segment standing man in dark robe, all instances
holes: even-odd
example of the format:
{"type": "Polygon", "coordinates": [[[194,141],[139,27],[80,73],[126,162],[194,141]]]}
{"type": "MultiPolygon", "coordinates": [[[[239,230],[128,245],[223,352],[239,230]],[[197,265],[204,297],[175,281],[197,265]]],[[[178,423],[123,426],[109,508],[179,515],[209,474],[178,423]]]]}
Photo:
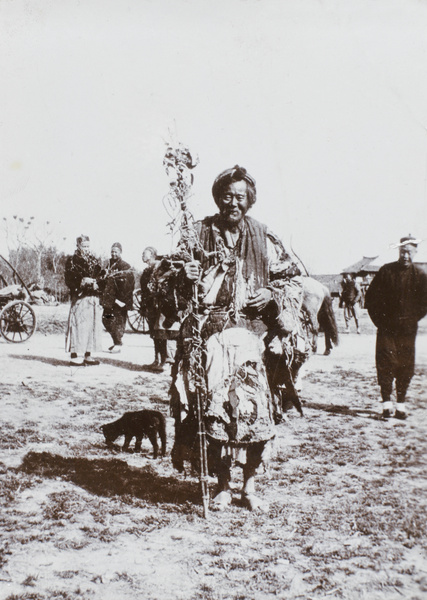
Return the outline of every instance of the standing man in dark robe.
{"type": "Polygon", "coordinates": [[[128,310],[132,310],[133,304],[133,294],[135,282],[133,272],[130,265],[121,258],[122,250],[122,246],[119,242],[115,242],[111,248],[111,257],[107,268],[103,298],[103,324],[112,337],[113,344],[109,349],[109,353],[120,353],[127,319],[127,314],[128,310]]]}
{"type": "Polygon", "coordinates": [[[365,305],[373,322],[378,329],[376,347],[376,367],[383,405],[383,418],[387,419],[393,417],[403,420],[408,417],[405,403],[406,393],[414,373],[415,355],[415,343],[418,321],[427,314],[427,275],[412,263],[417,250],[417,246],[420,241],[409,235],[400,239],[400,243],[395,246],[399,248],[399,257],[398,261],[384,265],[375,276],[366,293],[365,305]],[[391,396],[394,379],[396,383],[397,407],[394,414],[391,396]]]}

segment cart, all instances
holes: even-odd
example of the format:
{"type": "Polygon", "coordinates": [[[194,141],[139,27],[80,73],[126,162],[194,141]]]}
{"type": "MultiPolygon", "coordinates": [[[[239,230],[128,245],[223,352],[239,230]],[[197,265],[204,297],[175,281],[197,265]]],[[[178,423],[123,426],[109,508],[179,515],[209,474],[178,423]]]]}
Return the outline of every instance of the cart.
{"type": "Polygon", "coordinates": [[[141,289],[136,289],[133,294],[133,309],[130,311],[128,311],[128,323],[131,329],[135,332],[139,333],[148,334],[149,332],[148,324],[144,316],[140,313],[141,305],[141,289]]]}
{"type": "Polygon", "coordinates": [[[31,305],[34,301],[32,294],[14,267],[0,254],[0,259],[9,266],[21,285],[16,284],[8,285],[0,290],[0,333],[8,342],[15,343],[19,343],[27,341],[33,334],[36,329],[37,321],[35,312],[31,305]]]}

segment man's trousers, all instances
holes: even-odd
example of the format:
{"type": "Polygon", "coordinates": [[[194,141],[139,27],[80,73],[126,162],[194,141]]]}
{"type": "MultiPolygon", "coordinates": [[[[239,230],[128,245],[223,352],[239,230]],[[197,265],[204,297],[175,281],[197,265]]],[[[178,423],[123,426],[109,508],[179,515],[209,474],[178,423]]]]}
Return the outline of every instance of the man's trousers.
{"type": "Polygon", "coordinates": [[[404,402],[407,389],[414,373],[415,355],[415,344],[416,332],[411,334],[401,334],[386,332],[388,331],[378,330],[376,344],[376,362],[378,381],[381,389],[381,393],[383,401],[390,400],[390,396],[392,392],[393,380],[396,379],[397,402],[404,402]]]}
{"type": "Polygon", "coordinates": [[[107,331],[111,336],[113,340],[114,345],[122,345],[122,339],[125,331],[127,316],[127,307],[119,307],[116,303],[108,315],[107,315],[104,309],[103,319],[102,319],[104,326],[107,331]]]}

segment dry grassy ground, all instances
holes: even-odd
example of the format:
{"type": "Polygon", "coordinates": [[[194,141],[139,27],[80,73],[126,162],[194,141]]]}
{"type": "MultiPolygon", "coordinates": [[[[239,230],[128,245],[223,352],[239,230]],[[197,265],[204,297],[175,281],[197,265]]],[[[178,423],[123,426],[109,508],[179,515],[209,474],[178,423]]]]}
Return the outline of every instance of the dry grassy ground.
{"type": "MultiPolygon", "coordinates": [[[[277,428],[276,453],[268,473],[261,474],[258,484],[270,506],[268,514],[250,513],[238,504],[238,493],[230,510],[203,520],[197,480],[174,473],[169,458],[153,461],[149,442],[144,440],[142,454],[113,453],[106,448],[98,426],[120,416],[125,410],[154,407],[168,415],[168,375],[152,373],[142,365],[152,361],[151,341],[145,336],[127,333],[122,355],[103,355],[100,367],[71,369],[63,349],[64,307],[40,308],[40,329],[26,344],[12,345],[0,340],[2,422],[0,441],[0,600],[121,600],[140,598],[146,600],[349,599],[423,599],[427,597],[426,474],[427,327],[424,321],[418,340],[418,364],[409,395],[409,420],[381,422],[374,366],[374,330],[364,314],[361,335],[342,335],[340,347],[327,358],[320,353],[311,358],[303,392],[304,419],[292,411],[287,422],[277,428]]],[[[168,416],[169,452],[173,437],[172,421],[168,416]]],[[[240,471],[235,471],[236,487],[240,481],[240,471]]],[[[105,347],[111,344],[105,333],[105,347]]]]}

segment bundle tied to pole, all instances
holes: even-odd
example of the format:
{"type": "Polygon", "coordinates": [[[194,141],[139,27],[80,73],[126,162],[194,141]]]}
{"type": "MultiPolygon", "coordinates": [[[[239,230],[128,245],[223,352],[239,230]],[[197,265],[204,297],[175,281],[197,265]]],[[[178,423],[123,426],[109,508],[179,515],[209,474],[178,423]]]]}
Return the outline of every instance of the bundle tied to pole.
{"type": "MultiPolygon", "coordinates": [[[[198,159],[192,155],[189,149],[180,143],[174,146],[170,145],[167,149],[163,162],[169,181],[170,189],[164,200],[164,204],[170,218],[169,227],[172,235],[179,232],[180,238],[179,248],[181,254],[189,261],[194,260],[194,251],[201,248],[192,213],[188,209],[188,202],[194,177],[191,171],[198,163],[198,159]]],[[[199,472],[204,518],[208,516],[209,502],[207,451],[206,434],[204,420],[204,410],[206,398],[206,382],[203,361],[203,347],[200,328],[198,286],[196,281],[192,288],[192,297],[187,318],[192,320],[191,337],[185,341],[190,344],[190,378],[196,402],[196,412],[200,467],[199,472]]]]}

